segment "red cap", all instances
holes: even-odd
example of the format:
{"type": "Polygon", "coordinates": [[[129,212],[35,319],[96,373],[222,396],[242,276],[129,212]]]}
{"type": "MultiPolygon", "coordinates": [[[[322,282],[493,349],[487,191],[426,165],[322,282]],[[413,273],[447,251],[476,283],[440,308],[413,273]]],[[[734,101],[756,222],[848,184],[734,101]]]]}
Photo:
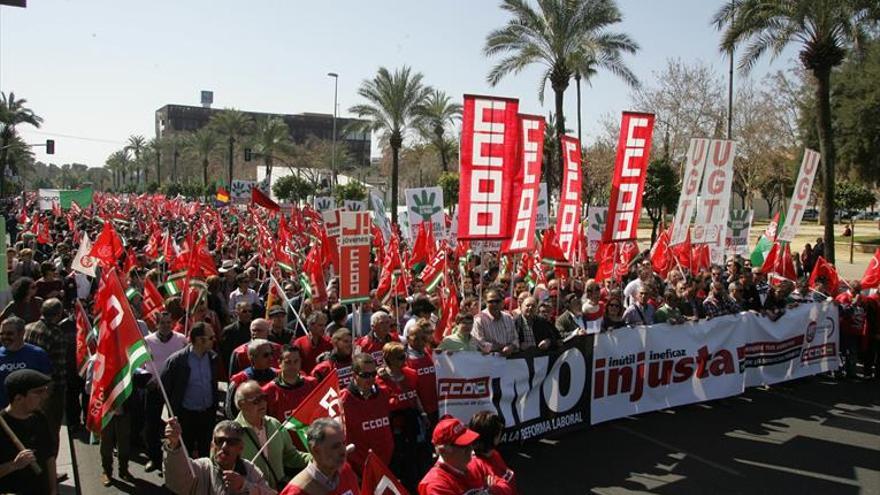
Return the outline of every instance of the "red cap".
{"type": "Polygon", "coordinates": [[[439,421],[433,432],[432,441],[433,445],[446,445],[453,444],[459,446],[466,446],[471,444],[479,438],[479,434],[469,429],[454,417],[445,417],[439,421]]]}

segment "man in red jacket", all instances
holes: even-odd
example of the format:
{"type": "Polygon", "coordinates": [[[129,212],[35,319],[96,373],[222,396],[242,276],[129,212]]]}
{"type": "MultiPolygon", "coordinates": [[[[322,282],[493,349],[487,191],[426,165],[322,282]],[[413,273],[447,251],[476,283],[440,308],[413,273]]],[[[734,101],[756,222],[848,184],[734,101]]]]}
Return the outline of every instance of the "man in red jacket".
{"type": "Polygon", "coordinates": [[[359,476],[362,472],[369,450],[373,451],[385,465],[389,466],[394,448],[393,436],[390,424],[389,398],[387,392],[376,386],[377,367],[375,361],[370,354],[360,353],[353,358],[352,367],[353,379],[348,387],[342,391],[340,400],[344,413],[347,442],[355,445],[355,449],[349,456],[348,462],[359,476]]]}
{"type": "Polygon", "coordinates": [[[318,356],[333,349],[333,345],[325,333],[325,328],[327,324],[327,316],[320,312],[311,313],[307,318],[306,325],[309,333],[294,340],[293,344],[301,349],[302,363],[302,370],[307,374],[311,373],[317,362],[318,356]]]}
{"type": "Polygon", "coordinates": [[[387,343],[397,340],[396,336],[390,333],[392,320],[391,316],[387,313],[380,311],[372,314],[370,325],[371,330],[369,334],[359,338],[356,342],[355,353],[365,353],[370,354],[379,366],[383,366],[383,346],[387,343]]]}
{"type": "Polygon", "coordinates": [[[452,416],[446,416],[439,421],[433,432],[432,441],[438,454],[439,458],[435,464],[419,484],[418,491],[419,495],[480,495],[493,493],[489,490],[488,481],[482,479],[469,469],[469,465],[473,452],[473,444],[480,436],[452,416]]]}

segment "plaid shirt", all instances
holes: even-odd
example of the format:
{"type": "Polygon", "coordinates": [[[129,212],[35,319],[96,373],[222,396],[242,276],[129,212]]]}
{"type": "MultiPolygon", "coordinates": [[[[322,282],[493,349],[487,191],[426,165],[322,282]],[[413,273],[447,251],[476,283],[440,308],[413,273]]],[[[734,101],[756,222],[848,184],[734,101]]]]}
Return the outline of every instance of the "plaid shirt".
{"type": "Polygon", "coordinates": [[[508,345],[518,348],[518,339],[513,318],[509,314],[502,312],[497,319],[493,318],[488,310],[484,310],[475,318],[472,335],[478,342],[483,342],[491,344],[493,351],[498,351],[508,345]]]}
{"type": "Polygon", "coordinates": [[[712,318],[723,315],[737,313],[741,311],[740,307],[733,299],[728,297],[716,298],[710,294],[703,302],[703,305],[707,318],[712,318]]]}
{"type": "Polygon", "coordinates": [[[29,324],[25,327],[25,334],[24,338],[25,342],[39,347],[46,351],[52,363],[52,372],[51,377],[56,386],[66,383],[68,345],[75,345],[66,341],[68,340],[60,326],[50,324],[46,320],[41,318],[40,320],[29,324]]]}

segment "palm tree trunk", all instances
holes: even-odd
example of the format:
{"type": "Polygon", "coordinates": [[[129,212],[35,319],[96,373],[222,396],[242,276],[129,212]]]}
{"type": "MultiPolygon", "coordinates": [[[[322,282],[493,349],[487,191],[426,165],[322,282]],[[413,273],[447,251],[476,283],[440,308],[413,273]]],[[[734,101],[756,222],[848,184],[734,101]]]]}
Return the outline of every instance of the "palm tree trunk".
{"type": "Polygon", "coordinates": [[[271,156],[267,156],[265,160],[266,172],[266,182],[271,186],[272,167],[273,165],[271,156]]]}
{"type": "Polygon", "coordinates": [[[443,172],[448,172],[448,159],[446,153],[445,144],[443,138],[443,127],[435,127],[434,131],[437,138],[437,143],[439,144],[439,148],[441,163],[441,167],[443,172]]]}
{"type": "Polygon", "coordinates": [[[577,95],[577,115],[578,137],[579,142],[581,147],[583,147],[582,138],[581,113],[581,77],[580,73],[576,73],[575,75],[577,95]]]}
{"type": "Polygon", "coordinates": [[[392,177],[391,192],[392,224],[397,224],[398,197],[399,153],[399,146],[392,145],[392,177]]]}
{"type": "Polygon", "coordinates": [[[823,178],[822,216],[824,223],[824,256],[828,262],[833,264],[835,260],[834,229],[835,155],[831,122],[830,97],[830,68],[818,68],[813,71],[817,81],[815,94],[818,105],[817,125],[822,164],[823,178]]]}
{"type": "MultiPolygon", "coordinates": [[[[553,189],[561,189],[562,179],[564,172],[564,163],[562,137],[565,135],[564,113],[563,106],[564,92],[565,88],[557,89],[554,84],[556,116],[557,150],[558,150],[557,165],[557,175],[556,179],[557,183],[553,189]]],[[[552,194],[552,190],[549,192],[552,194]]]]}
{"type": "Polygon", "coordinates": [[[206,190],[208,183],[208,159],[204,158],[202,163],[203,173],[203,186],[206,190]]]}

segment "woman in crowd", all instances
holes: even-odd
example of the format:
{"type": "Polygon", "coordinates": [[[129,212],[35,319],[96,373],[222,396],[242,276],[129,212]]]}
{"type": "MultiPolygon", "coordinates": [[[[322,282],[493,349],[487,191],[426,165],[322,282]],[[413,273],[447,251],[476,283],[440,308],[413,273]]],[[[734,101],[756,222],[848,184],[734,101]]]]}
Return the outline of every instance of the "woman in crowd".
{"type": "Polygon", "coordinates": [[[473,456],[469,465],[469,470],[483,479],[493,478],[496,482],[492,494],[517,495],[515,473],[507,465],[496,448],[501,440],[505,422],[496,414],[490,411],[480,411],[473,416],[468,427],[480,436],[473,444],[473,456]]]}
{"type": "Polygon", "coordinates": [[[623,318],[623,314],[624,310],[623,306],[622,297],[619,292],[614,292],[609,295],[608,303],[606,303],[604,316],[602,326],[602,331],[613,330],[625,326],[626,324],[623,318]]]}

